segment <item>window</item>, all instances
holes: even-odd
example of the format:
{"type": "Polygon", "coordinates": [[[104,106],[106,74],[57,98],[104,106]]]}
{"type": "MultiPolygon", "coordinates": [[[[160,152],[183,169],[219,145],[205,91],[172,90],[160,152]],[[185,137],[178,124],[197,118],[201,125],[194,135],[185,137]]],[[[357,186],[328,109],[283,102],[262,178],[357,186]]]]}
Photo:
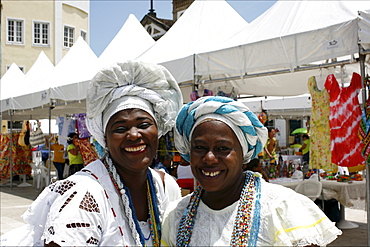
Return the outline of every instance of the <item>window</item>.
{"type": "Polygon", "coordinates": [[[7,41],[8,43],[17,44],[23,44],[24,42],[24,30],[23,25],[24,27],[24,22],[23,20],[15,19],[8,19],[7,30],[7,41]]]}
{"type": "Polygon", "coordinates": [[[81,30],[81,32],[80,36],[86,41],[87,32],[81,30]]]}
{"type": "Polygon", "coordinates": [[[150,36],[151,34],[152,36],[152,27],[150,26],[148,26],[147,29],[146,29],[150,36]]]}
{"type": "Polygon", "coordinates": [[[69,48],[73,46],[74,40],[74,28],[66,26],[64,28],[64,46],[65,48],[69,48]]]}
{"type": "Polygon", "coordinates": [[[34,35],[33,42],[35,45],[49,45],[49,23],[38,22],[34,22],[34,27],[33,31],[34,35]]]}

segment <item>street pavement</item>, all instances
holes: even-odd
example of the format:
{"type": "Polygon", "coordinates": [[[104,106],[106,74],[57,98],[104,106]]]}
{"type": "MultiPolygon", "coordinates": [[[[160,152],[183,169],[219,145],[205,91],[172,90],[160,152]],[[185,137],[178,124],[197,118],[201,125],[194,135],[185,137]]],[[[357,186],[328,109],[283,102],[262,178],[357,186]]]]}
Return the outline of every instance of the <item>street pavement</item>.
{"type": "MultiPolygon", "coordinates": [[[[20,182],[15,180],[11,189],[8,183],[0,185],[0,202],[1,208],[0,219],[1,223],[0,234],[1,235],[11,230],[24,225],[25,224],[21,216],[27,209],[30,204],[34,201],[41,191],[42,190],[32,186],[33,180],[26,181],[31,186],[27,187],[16,187],[20,182]]],[[[359,225],[359,227],[354,229],[342,229],[343,234],[336,239],[335,241],[328,245],[332,247],[337,246],[367,246],[367,215],[366,211],[357,209],[346,208],[345,214],[346,220],[353,222],[359,225]]]]}

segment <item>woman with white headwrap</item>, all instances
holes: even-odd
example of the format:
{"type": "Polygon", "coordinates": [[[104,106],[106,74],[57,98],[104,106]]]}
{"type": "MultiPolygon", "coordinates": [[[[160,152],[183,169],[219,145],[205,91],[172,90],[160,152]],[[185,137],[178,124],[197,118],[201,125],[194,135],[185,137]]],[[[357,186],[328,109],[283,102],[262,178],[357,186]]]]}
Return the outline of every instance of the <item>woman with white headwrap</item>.
{"type": "Polygon", "coordinates": [[[326,245],[335,239],[341,232],[310,199],[287,188],[277,185],[265,182],[262,178],[261,174],[248,171],[243,174],[242,165],[258,155],[262,149],[267,139],[267,130],[258,119],[244,104],[225,97],[210,97],[201,98],[184,106],[176,118],[175,137],[175,145],[182,156],[191,163],[192,172],[201,185],[194,192],[170,204],[166,211],[162,228],[162,245],[180,246],[283,246],[326,245]]]}
{"type": "Polygon", "coordinates": [[[118,63],[106,69],[101,70],[92,80],[89,86],[87,101],[87,125],[90,132],[106,151],[104,158],[91,163],[79,172],[48,187],[31,206],[24,218],[34,230],[22,243],[33,243],[44,245],[79,246],[93,245],[106,246],[160,246],[162,214],[169,203],[181,197],[180,190],[175,180],[169,175],[149,168],[158,149],[158,139],[173,127],[176,115],[182,104],[182,97],[180,89],[174,79],[164,67],[156,65],[130,61],[123,63],[118,63]]]}

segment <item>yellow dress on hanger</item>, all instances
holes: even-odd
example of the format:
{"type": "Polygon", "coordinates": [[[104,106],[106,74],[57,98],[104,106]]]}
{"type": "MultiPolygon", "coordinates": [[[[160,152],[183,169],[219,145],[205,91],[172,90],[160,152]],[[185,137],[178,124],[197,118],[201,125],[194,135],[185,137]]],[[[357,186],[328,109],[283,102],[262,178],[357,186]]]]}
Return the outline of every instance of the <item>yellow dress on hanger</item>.
{"type": "Polygon", "coordinates": [[[310,153],[309,168],[312,169],[323,169],[327,172],[337,172],[337,165],[331,163],[330,138],[330,127],[329,123],[330,107],[330,100],[329,95],[326,89],[320,90],[318,89],[315,77],[313,76],[308,79],[308,88],[311,95],[312,102],[311,111],[310,128],[309,132],[311,141],[310,153]]]}

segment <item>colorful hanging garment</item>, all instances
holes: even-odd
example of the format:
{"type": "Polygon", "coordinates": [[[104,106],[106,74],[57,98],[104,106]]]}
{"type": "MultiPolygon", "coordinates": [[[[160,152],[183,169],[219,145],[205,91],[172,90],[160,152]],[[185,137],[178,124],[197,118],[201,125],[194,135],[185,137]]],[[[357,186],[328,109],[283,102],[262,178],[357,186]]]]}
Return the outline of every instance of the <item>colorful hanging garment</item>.
{"type": "Polygon", "coordinates": [[[80,150],[84,164],[84,166],[85,166],[98,159],[99,159],[99,157],[96,151],[89,141],[89,138],[84,138],[80,139],[75,139],[74,141],[74,145],[79,147],[80,149],[80,150]]]}
{"type": "MultiPolygon", "coordinates": [[[[30,146],[25,146],[23,147],[18,144],[18,141],[20,133],[12,133],[12,175],[30,175],[32,170],[30,164],[32,161],[32,152],[30,146]]],[[[0,179],[9,179],[10,177],[10,133],[5,134],[0,134],[0,179]]]]}
{"type": "Polygon", "coordinates": [[[361,152],[363,145],[358,134],[361,120],[361,111],[358,99],[358,95],[362,87],[361,82],[361,76],[354,72],[352,78],[350,85],[347,87],[340,87],[334,75],[330,75],[328,76],[324,85],[328,92],[330,97],[330,116],[329,120],[331,133],[331,140],[332,162],[338,165],[338,166],[349,167],[361,165],[365,162],[365,160],[361,152]]]}
{"type": "Polygon", "coordinates": [[[86,121],[86,113],[81,113],[79,114],[74,114],[75,119],[76,121],[77,129],[79,137],[80,138],[89,138],[91,135],[88,130],[87,128],[86,121]]]}
{"type": "MultiPolygon", "coordinates": [[[[369,95],[365,103],[365,109],[362,110],[362,118],[360,124],[359,132],[360,138],[362,141],[364,145],[363,150],[362,148],[362,153],[368,163],[370,162],[370,97],[369,95]]],[[[370,77],[366,75],[364,82],[369,92],[370,88],[370,77]]]]}
{"type": "Polygon", "coordinates": [[[337,170],[337,166],[331,162],[330,137],[329,114],[330,116],[330,100],[329,95],[325,87],[320,91],[314,76],[309,78],[308,83],[308,88],[311,95],[311,99],[312,105],[311,110],[310,129],[309,131],[311,143],[310,146],[310,152],[309,169],[323,169],[327,172],[334,172],[337,170]]]}

